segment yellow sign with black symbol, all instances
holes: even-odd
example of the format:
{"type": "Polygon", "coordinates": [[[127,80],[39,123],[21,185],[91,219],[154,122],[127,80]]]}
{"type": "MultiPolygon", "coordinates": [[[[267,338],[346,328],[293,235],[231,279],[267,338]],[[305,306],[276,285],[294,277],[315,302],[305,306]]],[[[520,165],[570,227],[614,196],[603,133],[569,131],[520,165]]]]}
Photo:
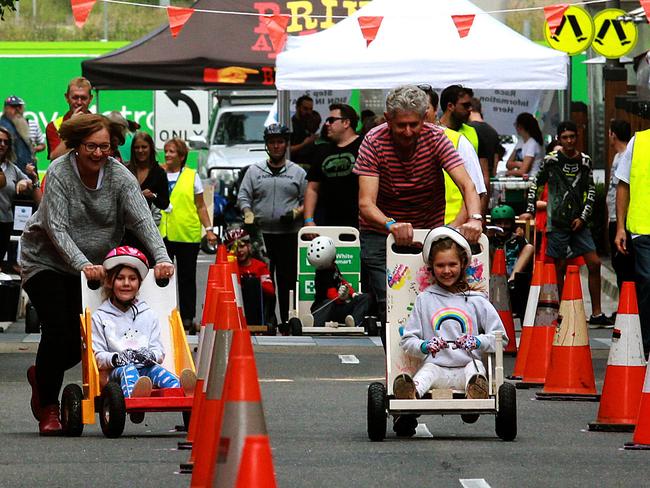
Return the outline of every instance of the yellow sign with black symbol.
{"type": "Polygon", "coordinates": [[[594,18],[594,23],[596,35],[592,44],[592,48],[599,54],[608,58],[619,58],[633,49],[637,41],[638,34],[636,25],[631,21],[623,22],[619,17],[627,15],[623,10],[610,8],[600,11],[594,18]]]}
{"type": "Polygon", "coordinates": [[[594,37],[594,21],[586,10],[578,6],[572,5],[566,9],[560,23],[553,35],[547,22],[544,26],[544,34],[549,46],[557,50],[563,51],[570,55],[574,55],[584,52],[590,45],[594,37]]]}

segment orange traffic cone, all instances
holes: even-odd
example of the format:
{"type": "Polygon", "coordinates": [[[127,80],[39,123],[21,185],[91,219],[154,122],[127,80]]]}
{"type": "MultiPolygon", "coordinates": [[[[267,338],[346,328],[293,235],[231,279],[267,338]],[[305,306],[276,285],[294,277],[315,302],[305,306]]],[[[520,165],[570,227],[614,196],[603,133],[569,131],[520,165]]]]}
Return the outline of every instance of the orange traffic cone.
{"type": "Polygon", "coordinates": [[[642,346],[640,322],[634,282],[624,282],[622,285],[615,325],[607,366],[600,404],[596,422],[589,424],[589,430],[594,431],[623,432],[633,432],[641,398],[641,393],[646,367],[642,346]]]}
{"type": "Polygon", "coordinates": [[[559,301],[555,266],[551,263],[545,263],[543,267],[543,277],[532,329],[530,336],[529,348],[524,368],[522,381],[515,386],[520,389],[543,386],[545,380],[554,336],[558,320],[559,301]]]}
{"type": "Polygon", "coordinates": [[[216,471],[213,484],[222,488],[235,488],[252,486],[264,488],[276,486],[275,478],[270,449],[265,446],[269,443],[261,400],[261,395],[254,358],[238,356],[231,358],[232,372],[227,378],[224,390],[224,406],[223,427],[219,444],[219,455],[214,461],[216,465],[216,471]],[[254,453],[261,440],[263,449],[257,449],[264,458],[251,461],[251,449],[254,453]],[[254,477],[255,473],[248,470],[257,470],[262,477],[254,477]],[[255,481],[246,485],[246,480],[251,478],[255,481]],[[249,443],[249,451],[244,449],[249,443]]]}
{"type": "Polygon", "coordinates": [[[573,400],[596,401],[600,398],[596,390],[589,339],[579,274],[579,269],[576,265],[567,266],[567,271],[561,299],[559,323],[553,341],[544,389],[535,396],[539,399],[560,400],[573,400]]]}
{"type": "Polygon", "coordinates": [[[510,340],[504,350],[504,354],[517,355],[516,337],[511,309],[509,291],[507,283],[505,253],[503,249],[496,249],[493,258],[489,283],[489,292],[490,300],[497,311],[500,318],[504,325],[507,336],[510,340]]]}
{"type": "Polygon", "coordinates": [[[507,378],[520,381],[523,377],[525,366],[530,346],[536,312],[542,281],[543,269],[544,265],[542,261],[536,261],[534,267],[525,313],[522,322],[522,330],[516,359],[512,375],[507,378]]]}
{"type": "Polygon", "coordinates": [[[640,404],[636,422],[636,426],[633,437],[633,442],[625,444],[624,448],[634,450],[650,450],[650,368],[646,368],[645,380],[642,389],[640,404]]]}

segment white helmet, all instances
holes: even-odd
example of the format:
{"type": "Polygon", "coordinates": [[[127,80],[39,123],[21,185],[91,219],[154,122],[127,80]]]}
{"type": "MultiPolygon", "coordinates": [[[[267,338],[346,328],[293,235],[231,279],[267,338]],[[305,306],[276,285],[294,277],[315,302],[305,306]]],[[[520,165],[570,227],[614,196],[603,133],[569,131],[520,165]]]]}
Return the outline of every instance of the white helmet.
{"type": "Polygon", "coordinates": [[[307,253],[307,258],[310,264],[317,269],[325,269],[331,266],[335,260],[336,256],[336,246],[331,238],[324,236],[319,236],[310,242],[307,253]]]}
{"type": "Polygon", "coordinates": [[[425,264],[429,265],[429,258],[432,245],[437,241],[442,239],[449,238],[459,245],[466,253],[468,260],[470,260],[472,253],[470,245],[466,238],[455,229],[447,226],[442,226],[434,229],[430,230],[425,239],[423,245],[422,257],[425,264]]]}

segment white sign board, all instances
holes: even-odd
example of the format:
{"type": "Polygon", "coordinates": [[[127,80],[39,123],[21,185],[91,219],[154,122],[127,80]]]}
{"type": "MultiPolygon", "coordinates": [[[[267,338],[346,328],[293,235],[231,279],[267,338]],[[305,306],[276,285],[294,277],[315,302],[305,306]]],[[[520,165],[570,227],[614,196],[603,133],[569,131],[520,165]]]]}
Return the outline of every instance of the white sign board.
{"type": "Polygon", "coordinates": [[[193,136],[207,136],[210,112],[210,99],[208,91],[200,90],[193,90],[173,91],[155,91],[154,100],[154,114],[155,145],[157,150],[163,150],[165,141],[173,137],[179,137],[187,141],[193,136]]]}
{"type": "Polygon", "coordinates": [[[516,134],[514,124],[517,116],[524,111],[535,115],[540,106],[540,101],[544,92],[541,90],[477,90],[474,90],[474,96],[481,101],[483,117],[485,121],[491,125],[500,134],[516,134]]]}

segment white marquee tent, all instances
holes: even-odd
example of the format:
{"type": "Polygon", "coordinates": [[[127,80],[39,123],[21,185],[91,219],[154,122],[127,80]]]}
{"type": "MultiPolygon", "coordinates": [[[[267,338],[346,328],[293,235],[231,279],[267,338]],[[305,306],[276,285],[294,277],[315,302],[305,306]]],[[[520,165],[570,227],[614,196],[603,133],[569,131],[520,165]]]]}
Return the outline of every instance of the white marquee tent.
{"type": "Polygon", "coordinates": [[[473,88],[530,90],[537,89],[566,89],[568,58],[564,53],[538,45],[509,28],[467,0],[374,0],[354,14],[326,30],[312,35],[288,38],[286,50],[277,57],[276,87],[281,90],[328,89],[384,89],[408,83],[427,83],[439,88],[458,82],[473,88]],[[374,41],[367,47],[357,20],[358,16],[383,16],[383,21],[374,41]],[[477,14],[468,37],[461,39],[450,15],[477,14]]]}

